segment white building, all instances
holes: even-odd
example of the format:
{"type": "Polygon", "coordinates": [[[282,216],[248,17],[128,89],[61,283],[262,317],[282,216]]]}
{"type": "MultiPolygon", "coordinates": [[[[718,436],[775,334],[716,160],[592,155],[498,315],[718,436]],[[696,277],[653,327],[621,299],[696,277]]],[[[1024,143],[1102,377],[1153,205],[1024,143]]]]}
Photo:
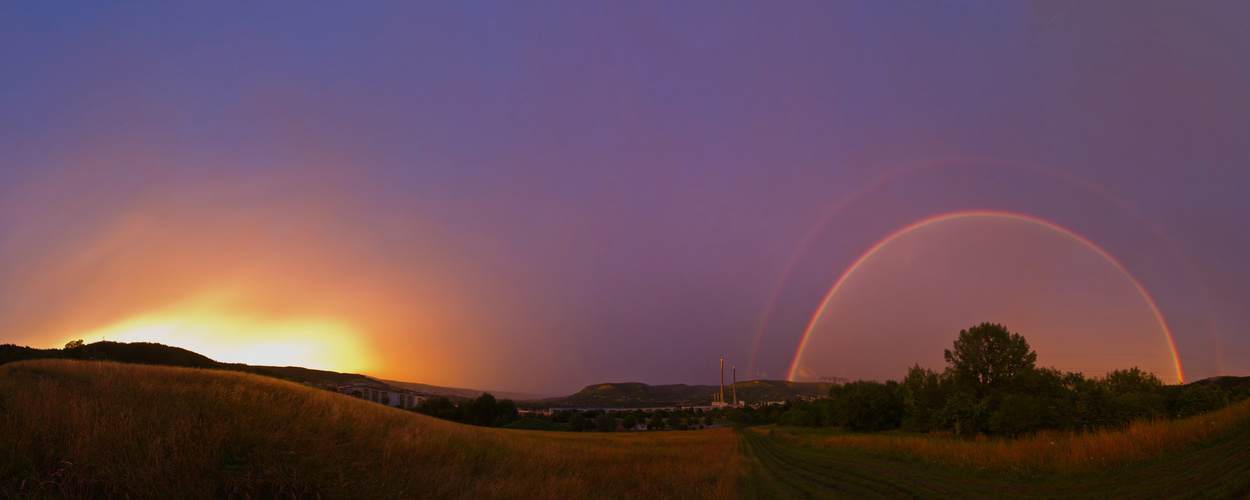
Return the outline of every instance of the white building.
{"type": "Polygon", "coordinates": [[[424,398],[411,391],[389,387],[385,389],[362,384],[358,385],[353,384],[339,389],[342,393],[354,396],[358,391],[361,399],[404,409],[413,408],[424,398]]]}

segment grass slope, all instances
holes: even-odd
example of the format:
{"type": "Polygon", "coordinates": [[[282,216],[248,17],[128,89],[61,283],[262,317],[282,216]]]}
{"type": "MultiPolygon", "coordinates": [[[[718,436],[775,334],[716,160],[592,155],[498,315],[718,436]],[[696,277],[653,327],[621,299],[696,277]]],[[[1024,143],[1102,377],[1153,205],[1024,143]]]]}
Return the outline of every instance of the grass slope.
{"type": "Polygon", "coordinates": [[[703,498],[733,495],[742,468],[733,431],[614,434],[598,435],[477,428],[444,421],[276,379],[244,373],[159,366],[49,359],[14,362],[0,368],[0,497],[70,497],[197,498],[220,497],[427,498],[543,498],[614,497],[703,498]]]}

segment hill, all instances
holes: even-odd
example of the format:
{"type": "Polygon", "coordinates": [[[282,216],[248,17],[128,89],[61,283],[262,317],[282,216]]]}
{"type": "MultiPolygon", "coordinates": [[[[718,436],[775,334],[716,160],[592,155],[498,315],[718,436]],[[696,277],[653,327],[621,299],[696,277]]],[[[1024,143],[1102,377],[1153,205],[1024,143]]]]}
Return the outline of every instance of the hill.
{"type": "Polygon", "coordinates": [[[524,401],[538,399],[543,397],[529,394],[503,391],[487,391],[459,388],[444,387],[425,384],[381,379],[375,379],[382,383],[397,387],[409,389],[422,393],[447,396],[453,398],[476,398],[485,392],[489,392],[498,399],[511,399],[515,401],[524,401]]]}
{"type": "Polygon", "coordinates": [[[187,349],[155,343],[138,342],[130,343],[102,341],[71,349],[39,349],[8,344],[0,345],[0,364],[29,359],[71,359],[112,361],[128,363],[239,371],[300,382],[312,383],[317,382],[343,383],[360,382],[375,382],[379,385],[385,385],[361,374],[348,374],[330,371],[288,366],[284,367],[251,365],[236,363],[222,363],[187,349]]]}
{"type": "MultiPolygon", "coordinates": [[[[714,394],[719,392],[720,386],[675,384],[654,386],[635,382],[594,384],[586,387],[577,393],[569,396],[526,401],[523,406],[530,407],[626,408],[661,406],[706,406],[712,403],[714,394]]],[[[814,382],[795,382],[771,380],[755,380],[737,383],[737,398],[749,404],[790,399],[827,396],[831,384],[814,382]]],[[[732,397],[733,390],[728,384],[725,388],[726,401],[732,397]]]]}
{"type": "Polygon", "coordinates": [[[107,362],[43,359],[0,365],[0,479],[0,498],[557,498],[720,498],[733,496],[742,469],[737,437],[729,430],[675,433],[576,434],[472,427],[380,405],[294,383],[248,373],[107,362]]]}

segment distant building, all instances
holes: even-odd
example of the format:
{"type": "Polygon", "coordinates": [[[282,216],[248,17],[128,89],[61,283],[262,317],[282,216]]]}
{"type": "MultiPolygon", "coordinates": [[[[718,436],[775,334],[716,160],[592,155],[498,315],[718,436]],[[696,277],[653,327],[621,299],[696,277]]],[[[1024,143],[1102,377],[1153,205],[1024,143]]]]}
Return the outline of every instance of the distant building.
{"type": "Polygon", "coordinates": [[[358,392],[361,399],[394,407],[407,409],[417,406],[424,398],[413,391],[386,386],[385,388],[364,384],[357,383],[339,388],[339,392],[349,395],[354,395],[358,392]]]}

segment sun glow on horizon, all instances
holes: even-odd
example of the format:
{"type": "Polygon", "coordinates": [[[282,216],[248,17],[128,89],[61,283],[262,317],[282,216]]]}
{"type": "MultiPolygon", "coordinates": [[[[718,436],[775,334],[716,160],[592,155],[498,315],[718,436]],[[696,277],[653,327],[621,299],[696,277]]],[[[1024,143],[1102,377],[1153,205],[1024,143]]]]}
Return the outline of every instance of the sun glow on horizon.
{"type": "Polygon", "coordinates": [[[101,339],[124,342],[152,342],[188,349],[220,362],[275,366],[296,366],[345,372],[357,372],[377,370],[377,360],[355,327],[346,321],[325,317],[301,316],[280,318],[224,308],[219,300],[200,300],[183,306],[146,314],[136,315],[116,323],[73,336],[91,342],[101,339]]]}

